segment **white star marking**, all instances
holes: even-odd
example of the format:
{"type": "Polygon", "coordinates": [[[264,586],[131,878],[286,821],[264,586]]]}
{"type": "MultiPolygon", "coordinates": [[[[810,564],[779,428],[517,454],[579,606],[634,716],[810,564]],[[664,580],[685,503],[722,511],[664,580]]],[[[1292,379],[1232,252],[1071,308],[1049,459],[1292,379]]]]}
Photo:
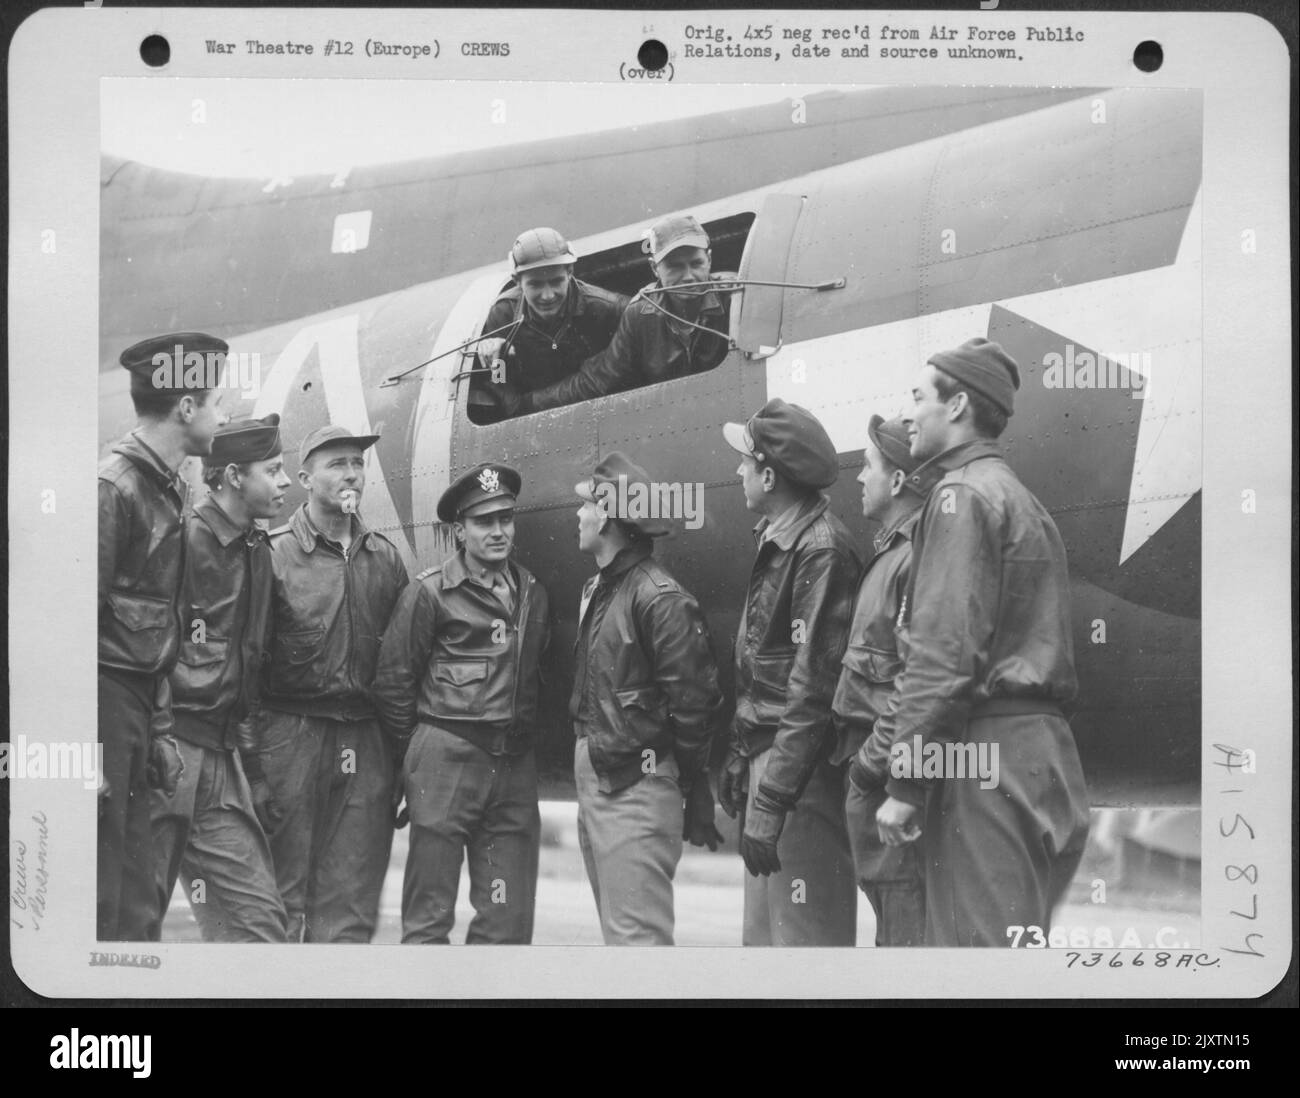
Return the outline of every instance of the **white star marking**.
{"type": "MultiPolygon", "coordinates": [[[[1078,343],[1079,348],[1131,364],[1147,383],[1133,395],[1143,403],[1120,557],[1121,564],[1157,531],[1201,488],[1201,362],[1200,193],[1189,213],[1175,264],[1152,270],[1050,290],[997,302],[1004,308],[1078,343]]],[[[808,408],[821,419],[840,453],[862,448],[868,416],[875,411],[889,419],[911,404],[909,390],[920,363],[935,351],[987,333],[991,305],[982,304],[789,344],[767,360],[767,397],[779,396],[808,408]]]]}

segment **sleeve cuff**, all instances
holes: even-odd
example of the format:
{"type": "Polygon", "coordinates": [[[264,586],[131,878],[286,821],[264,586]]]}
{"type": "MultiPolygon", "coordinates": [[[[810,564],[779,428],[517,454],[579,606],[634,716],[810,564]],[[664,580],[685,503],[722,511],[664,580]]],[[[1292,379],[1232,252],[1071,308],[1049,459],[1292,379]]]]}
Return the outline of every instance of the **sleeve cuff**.
{"type": "Polygon", "coordinates": [[[760,784],[753,800],[754,805],[764,810],[775,813],[785,813],[794,809],[797,799],[794,795],[781,791],[774,790],[772,787],[760,784]]]}
{"type": "Polygon", "coordinates": [[[894,798],[917,808],[924,808],[926,797],[926,788],[922,783],[908,779],[891,778],[886,784],[885,788],[887,793],[894,798]]]}

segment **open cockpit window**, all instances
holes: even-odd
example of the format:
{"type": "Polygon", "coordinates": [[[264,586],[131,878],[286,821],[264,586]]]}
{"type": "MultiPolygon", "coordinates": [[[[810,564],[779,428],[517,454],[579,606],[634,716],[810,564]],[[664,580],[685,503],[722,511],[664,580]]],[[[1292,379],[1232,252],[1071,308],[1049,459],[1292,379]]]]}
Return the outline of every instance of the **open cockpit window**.
{"type": "MultiPolygon", "coordinates": [[[[525,273],[518,283],[507,282],[484,318],[470,382],[466,413],[471,423],[482,425],[704,372],[718,366],[731,348],[732,293],[687,280],[679,290],[656,286],[656,275],[638,237],[604,250],[579,257],[568,284],[552,277],[557,268],[525,273]],[[699,284],[698,293],[685,287],[699,284]]],[[[737,272],[756,215],[746,212],[701,223],[709,238],[708,271],[712,274],[737,272]]]]}

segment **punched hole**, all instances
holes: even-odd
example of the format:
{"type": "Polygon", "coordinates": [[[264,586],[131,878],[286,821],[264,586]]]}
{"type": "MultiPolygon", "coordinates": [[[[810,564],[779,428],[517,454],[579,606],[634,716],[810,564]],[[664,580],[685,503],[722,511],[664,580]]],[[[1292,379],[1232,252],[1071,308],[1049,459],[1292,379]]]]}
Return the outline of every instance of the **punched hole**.
{"type": "Polygon", "coordinates": [[[1152,40],[1147,40],[1142,42],[1136,47],[1133,58],[1135,66],[1141,71],[1149,73],[1157,71],[1163,63],[1163,50],[1159,43],[1152,40]]]}
{"type": "Polygon", "coordinates": [[[140,47],[140,54],[144,62],[151,67],[160,67],[168,63],[170,56],[170,46],[166,38],[160,35],[150,35],[143,40],[140,47]]]}
{"type": "Polygon", "coordinates": [[[643,42],[637,53],[638,62],[645,71],[657,71],[663,69],[667,63],[668,53],[666,46],[660,41],[656,39],[650,39],[643,42]]]}

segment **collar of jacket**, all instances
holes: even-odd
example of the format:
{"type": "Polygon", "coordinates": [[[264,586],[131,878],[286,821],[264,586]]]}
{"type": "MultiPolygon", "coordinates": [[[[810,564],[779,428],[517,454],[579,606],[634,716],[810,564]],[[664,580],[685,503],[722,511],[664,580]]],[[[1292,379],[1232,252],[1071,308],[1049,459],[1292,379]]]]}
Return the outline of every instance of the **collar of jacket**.
{"type": "MultiPolygon", "coordinates": [[[[829,506],[829,498],[819,490],[805,499],[796,518],[770,541],[783,551],[792,549],[804,532],[829,506]]],[[[763,533],[771,523],[764,517],[754,528],[753,533],[761,548],[763,533]]]]}
{"type": "MultiPolygon", "coordinates": [[[[454,588],[468,581],[479,582],[471,573],[466,562],[465,551],[463,547],[443,563],[441,572],[443,588],[454,588]]],[[[513,570],[513,574],[507,575],[507,581],[517,593],[519,587],[519,579],[514,561],[507,561],[507,573],[513,570]]]]}
{"type": "MultiPolygon", "coordinates": [[[[295,512],[288,523],[289,528],[305,553],[311,553],[317,545],[317,539],[325,537],[311,522],[307,514],[307,505],[305,501],[295,512]]],[[[354,514],[352,518],[353,522],[353,541],[360,544],[373,551],[374,549],[372,533],[364,524],[359,514],[354,514]]]]}
{"type": "Polygon", "coordinates": [[[157,453],[140,438],[137,429],[131,431],[125,438],[112,447],[112,451],[125,457],[162,486],[172,488],[184,498],[184,483],[178,473],[167,468],[157,453]]]}
{"type": "MultiPolygon", "coordinates": [[[[582,314],[586,296],[580,290],[581,283],[574,276],[570,281],[562,311],[558,315],[558,319],[569,319],[582,314]]],[[[515,286],[518,296],[515,308],[515,321],[528,323],[536,327],[540,318],[535,317],[528,307],[521,286],[515,286]]]]}
{"type": "Polygon", "coordinates": [[[652,555],[652,544],[634,544],[625,547],[619,551],[613,559],[599,571],[598,576],[602,582],[607,582],[624,574],[641,561],[652,555]]]}
{"type": "Polygon", "coordinates": [[[911,540],[917,523],[924,507],[917,506],[888,528],[881,531],[873,540],[873,549],[877,555],[884,552],[896,538],[907,540],[911,540]]]}
{"type": "Polygon", "coordinates": [[[936,483],[947,473],[964,466],[976,460],[993,457],[1001,460],[1004,456],[996,440],[980,438],[961,443],[937,455],[917,468],[908,480],[918,484],[928,479],[936,483]]]}
{"type": "Polygon", "coordinates": [[[255,525],[250,528],[239,528],[211,494],[194,505],[193,513],[209,527],[223,549],[239,538],[254,538],[260,531],[255,525]]]}

